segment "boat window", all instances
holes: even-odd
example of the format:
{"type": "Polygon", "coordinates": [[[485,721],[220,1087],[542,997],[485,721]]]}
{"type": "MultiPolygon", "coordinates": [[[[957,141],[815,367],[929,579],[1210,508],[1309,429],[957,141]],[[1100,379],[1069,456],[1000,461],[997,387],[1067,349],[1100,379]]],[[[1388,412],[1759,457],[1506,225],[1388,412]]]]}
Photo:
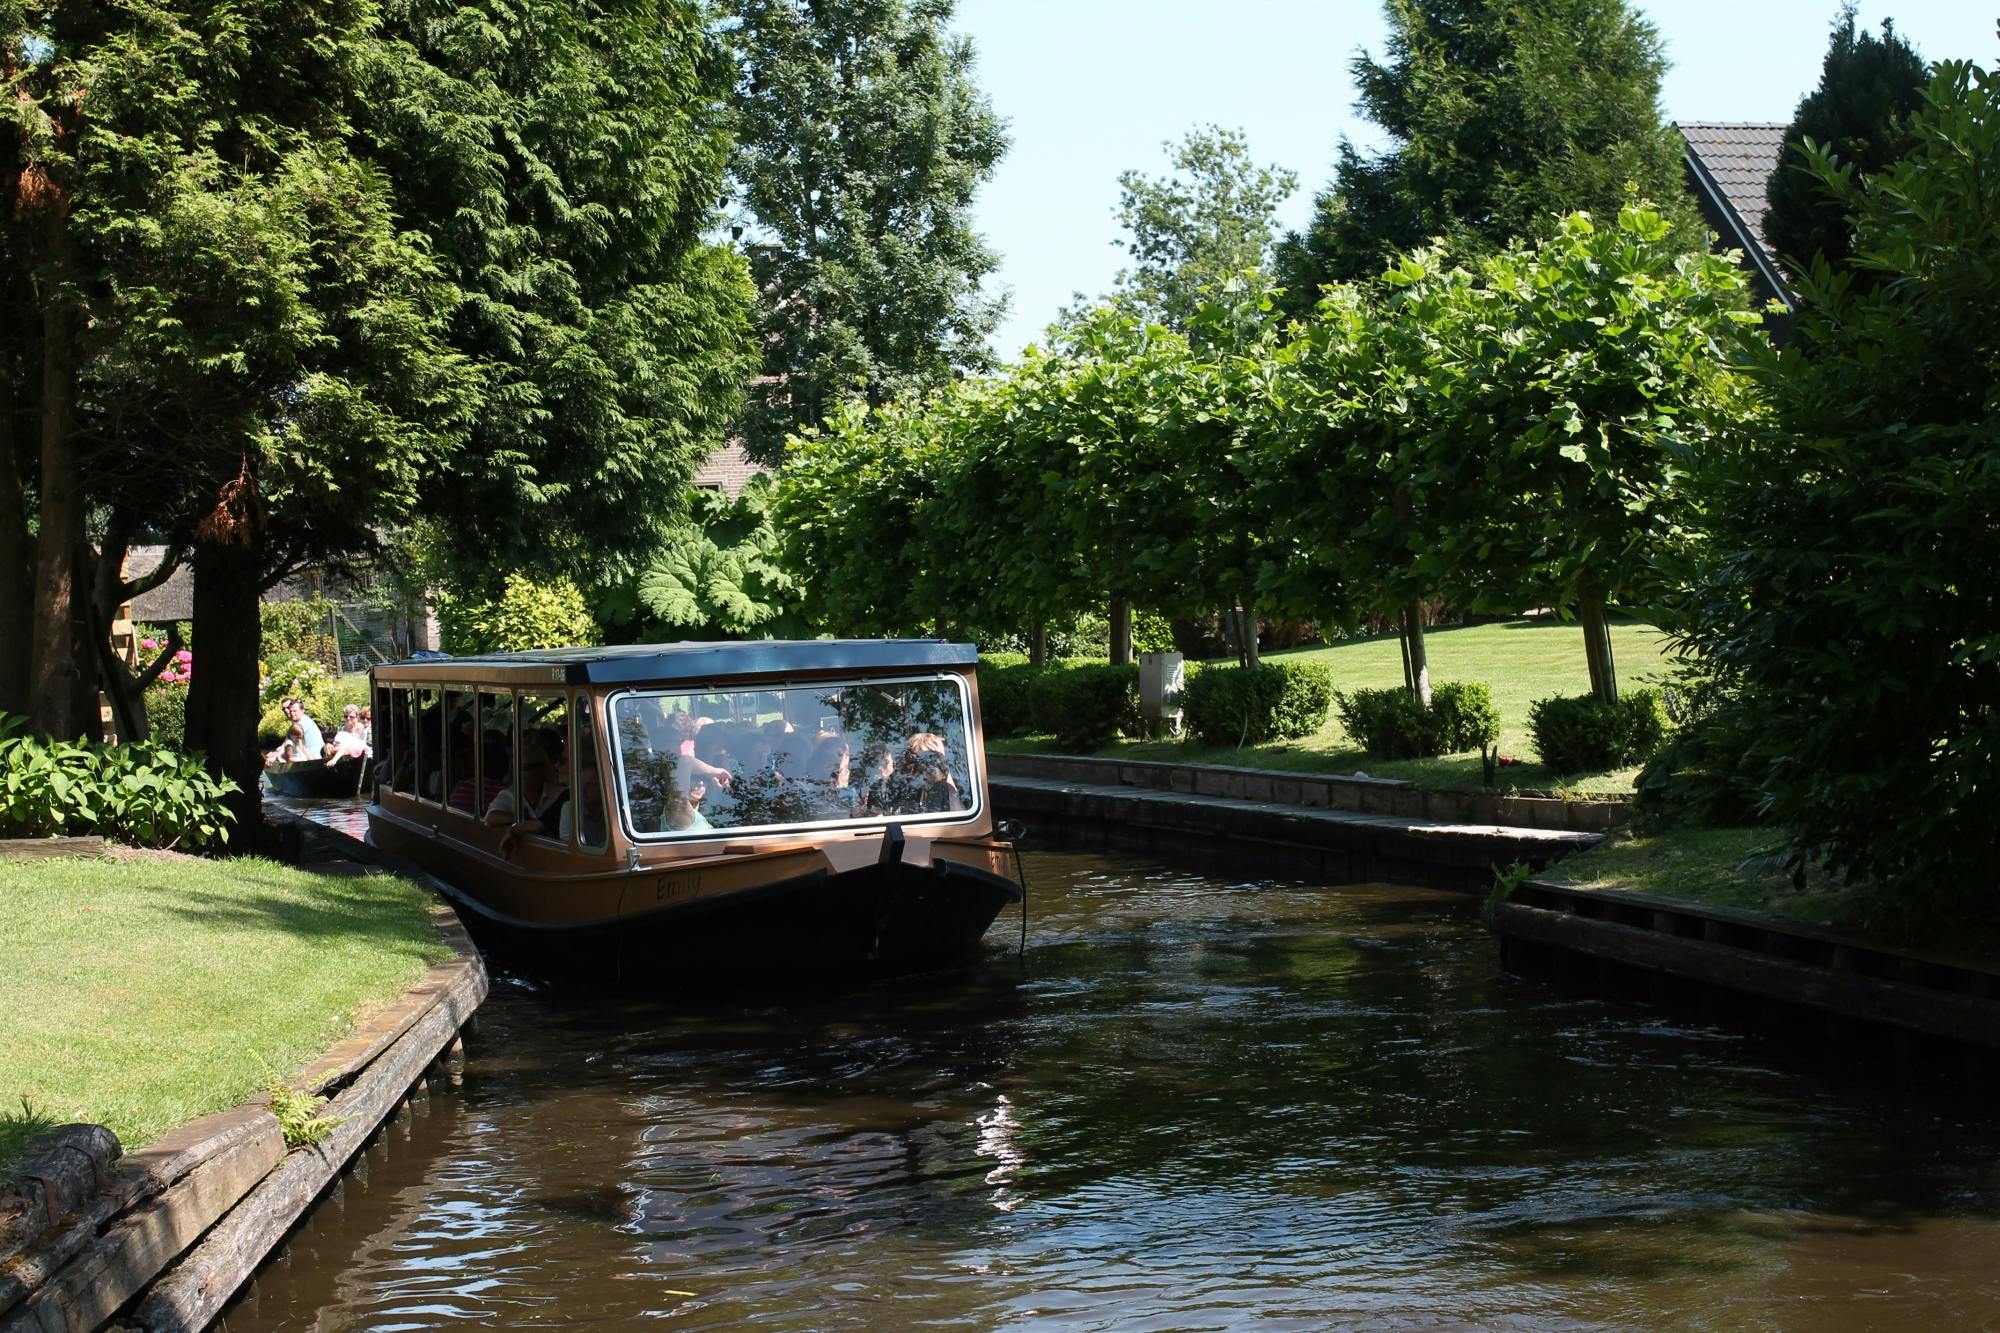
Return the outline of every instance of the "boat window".
{"type": "Polygon", "coordinates": [[[522,789],[526,796],[520,803],[521,816],[532,835],[555,841],[561,826],[561,813],[569,798],[568,782],[569,733],[567,696],[530,693],[519,697],[519,745],[522,789]]]}
{"type": "Polygon", "coordinates": [[[514,770],[514,734],[513,699],[511,693],[481,691],[478,696],[478,762],[481,780],[471,786],[475,813],[483,816],[501,792],[510,789],[518,790],[518,782],[514,770]]]}
{"type": "Polygon", "coordinates": [[[477,735],[473,693],[466,691],[449,690],[445,694],[444,714],[446,727],[445,766],[440,785],[449,807],[469,813],[473,810],[477,758],[476,747],[477,735]]]}
{"type": "Polygon", "coordinates": [[[600,851],[606,844],[607,826],[596,738],[593,732],[592,700],[588,694],[578,694],[575,703],[571,774],[573,799],[565,806],[560,827],[562,837],[568,838],[573,828],[578,847],[600,851]]]}
{"type": "Polygon", "coordinates": [[[909,819],[934,820],[974,813],[978,799],[969,749],[965,690],[957,677],[913,681],[856,682],[775,690],[699,692],[641,691],[617,697],[612,716],[625,816],[635,836],[691,836],[718,829],[768,829],[909,819]]]}
{"type": "Polygon", "coordinates": [[[415,756],[416,792],[420,797],[433,801],[442,801],[444,725],[444,715],[438,690],[430,688],[414,690],[415,712],[415,756]]]}

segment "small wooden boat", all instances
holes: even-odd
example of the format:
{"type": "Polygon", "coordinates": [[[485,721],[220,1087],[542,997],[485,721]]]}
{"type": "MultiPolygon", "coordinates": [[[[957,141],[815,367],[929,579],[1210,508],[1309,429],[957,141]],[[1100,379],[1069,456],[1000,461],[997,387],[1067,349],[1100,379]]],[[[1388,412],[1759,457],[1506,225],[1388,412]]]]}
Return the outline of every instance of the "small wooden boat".
{"type": "Polygon", "coordinates": [[[369,837],[431,872],[466,910],[474,930],[583,956],[605,972],[664,981],[717,974],[792,976],[925,971],[967,959],[1001,910],[1020,899],[1008,842],[995,838],[980,735],[974,648],[937,641],[721,642],[558,650],[390,664],[374,669],[376,754],[369,837]]]}
{"type": "Polygon", "coordinates": [[[264,771],[272,791],[280,795],[305,798],[352,798],[363,792],[366,780],[365,770],[366,762],[360,755],[342,757],[330,765],[324,760],[309,760],[268,765],[264,771]]]}

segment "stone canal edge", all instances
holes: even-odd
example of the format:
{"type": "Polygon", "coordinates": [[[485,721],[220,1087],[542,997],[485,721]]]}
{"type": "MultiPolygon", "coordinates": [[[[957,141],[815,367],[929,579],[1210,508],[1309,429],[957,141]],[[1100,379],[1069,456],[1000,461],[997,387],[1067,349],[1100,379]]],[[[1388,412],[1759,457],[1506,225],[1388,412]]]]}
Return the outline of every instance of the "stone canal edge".
{"type": "MultiPolygon", "coordinates": [[[[68,1125],[40,1141],[16,1169],[9,1194],[0,1196],[0,1333],[78,1333],[107,1326],[156,1333],[206,1328],[337,1176],[429,1074],[454,1069],[463,1058],[459,1036],[488,992],[483,960],[456,916],[439,898],[433,921],[454,954],[306,1068],[294,1083],[330,1100],[323,1112],[339,1121],[325,1141],[287,1152],[277,1120],[260,1100],[201,1118],[127,1154],[101,1125],[68,1125]]],[[[371,847],[309,826],[299,834],[320,860],[386,862],[371,847]]],[[[422,873],[400,864],[387,867],[428,883],[422,873]]]]}

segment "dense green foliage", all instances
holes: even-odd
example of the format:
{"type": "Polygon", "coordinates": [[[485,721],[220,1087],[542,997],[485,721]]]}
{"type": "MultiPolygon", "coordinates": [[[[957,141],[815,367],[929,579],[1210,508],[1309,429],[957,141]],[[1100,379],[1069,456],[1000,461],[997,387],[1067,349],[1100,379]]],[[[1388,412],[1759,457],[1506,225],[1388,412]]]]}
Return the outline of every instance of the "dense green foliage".
{"type": "Polygon", "coordinates": [[[0,715],[0,837],[79,836],[97,834],[137,846],[199,849],[228,841],[231,815],[224,801],[229,783],[209,776],[199,755],[187,756],[150,741],[113,745],[44,740],[21,732],[21,719],[0,715]]]}
{"type": "Polygon", "coordinates": [[[187,683],[159,682],[146,690],[144,703],[149,725],[150,739],[165,749],[177,751],[182,750],[185,744],[187,683]]]}
{"type": "Polygon", "coordinates": [[[1316,200],[1313,222],[1281,244],[1277,270],[1291,310],[1309,312],[1323,283],[1373,277],[1392,254],[1442,239],[1468,255],[1548,234],[1556,217],[1582,209],[1608,218],[1633,197],[1654,199],[1667,209],[1680,247],[1697,249],[1703,237],[1682,182],[1680,138],[1663,120],[1657,99],[1666,62],[1657,33],[1625,0],[1385,0],[1390,36],[1385,60],[1359,55],[1351,66],[1361,92],[1358,109],[1386,133],[1391,147],[1372,159],[1343,141],[1333,181],[1316,200]]]}
{"type": "Polygon", "coordinates": [[[437,608],[441,644],[445,651],[456,654],[521,651],[527,649],[593,645],[599,641],[599,628],[576,585],[566,579],[537,581],[516,573],[507,577],[498,596],[489,598],[467,593],[441,593],[437,608]]]}
{"type": "Polygon", "coordinates": [[[753,457],[775,462],[793,432],[820,424],[851,398],[875,405],[938,387],[991,361],[986,345],[1000,310],[978,290],[997,258],[972,226],[971,200],[1008,147],[1003,125],[973,83],[971,42],[949,31],[952,0],[878,0],[832,6],[792,0],[723,0],[719,7],[735,21],[726,34],[736,61],[731,174],[744,219],[759,305],[757,330],[763,373],[752,385],[742,434],[753,457]]]}
{"type": "Polygon", "coordinates": [[[1940,65],[1910,126],[1912,155],[1865,180],[1820,152],[1813,166],[1853,216],[1853,264],[1879,278],[1863,291],[1820,264],[1801,283],[1807,298],[1798,344],[1765,357],[1755,369],[1771,412],[1706,455],[1695,478],[1705,518],[1698,561],[1670,628],[1736,696],[1732,717],[1770,816],[1786,833],[1798,870],[1820,857],[1838,874],[1918,896],[1991,891],[2000,840],[2000,615],[1991,588],[2000,563],[2000,334],[1990,299],[2000,252],[2000,76],[1972,65],[1940,65]]]}
{"type": "Polygon", "coordinates": [[[1668,722],[1662,698],[1657,690],[1644,689],[1627,692],[1613,705],[1593,695],[1553,698],[1537,701],[1530,710],[1530,726],[1536,751],[1542,763],[1558,774],[1595,771],[1646,762],[1665,740],[1668,722]]]}
{"type": "Polygon", "coordinates": [[[1202,743],[1218,746],[1245,746],[1276,739],[1296,739],[1314,734],[1325,722],[1334,697],[1331,674],[1324,668],[1313,664],[1264,663],[1254,667],[1220,667],[1200,671],[1188,680],[1183,699],[1184,722],[1190,734],[1202,743]]]}
{"type": "Polygon", "coordinates": [[[687,518],[672,523],[640,570],[598,599],[593,609],[609,636],[632,642],[788,637],[802,633],[801,606],[805,592],[799,579],[779,562],[781,539],[771,520],[773,485],[768,476],[757,476],[733,501],[717,492],[697,493],[687,518]]]}
{"type": "Polygon", "coordinates": [[[1885,20],[1881,38],[1857,28],[1855,5],[1848,3],[1834,27],[1818,86],[1801,100],[1785,133],[1781,168],[1770,177],[1762,226],[1768,246],[1787,264],[1803,272],[1819,254],[1834,268],[1844,267],[1852,244],[1846,205],[1829,193],[1812,171],[1803,150],[1807,140],[1864,175],[1875,173],[1901,157],[1911,145],[1906,121],[1920,106],[1929,71],[1915,49],[1885,20]]]}
{"type": "Polygon", "coordinates": [[[1430,707],[1424,708],[1408,689],[1356,690],[1337,692],[1334,703],[1343,727],[1351,739],[1372,757],[1395,759],[1415,758],[1485,749],[1499,740],[1500,716],[1487,685],[1477,682],[1448,682],[1435,687],[1430,707]]]}
{"type": "Polygon", "coordinates": [[[1068,664],[1060,668],[1042,670],[1030,679],[1030,708],[1036,728],[1053,735],[1057,748],[1073,751],[1093,750],[1124,733],[1137,732],[1138,666],[1091,662],[1068,664]]]}
{"type": "Polygon", "coordinates": [[[315,596],[285,601],[263,601],[259,607],[262,650],[267,658],[296,658],[311,661],[332,672],[339,669],[337,639],[331,631],[333,604],[324,597],[315,596]]]}

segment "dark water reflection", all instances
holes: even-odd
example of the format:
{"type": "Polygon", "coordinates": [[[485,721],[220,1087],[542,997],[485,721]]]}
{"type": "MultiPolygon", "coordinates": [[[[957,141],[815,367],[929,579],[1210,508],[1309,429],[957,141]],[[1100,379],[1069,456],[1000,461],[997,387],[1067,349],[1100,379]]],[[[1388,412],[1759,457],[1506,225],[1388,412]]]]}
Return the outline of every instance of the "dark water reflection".
{"type": "Polygon", "coordinates": [[[1502,975],[1471,901],[1417,889],[1236,884],[1091,856],[1044,853],[1028,860],[1035,904],[1024,968],[997,924],[989,964],[970,976],[833,996],[650,1000],[497,980],[461,1091],[436,1095],[392,1129],[227,1318],[227,1329],[428,1329],[474,1324],[800,1329],[1867,1328],[2000,1327],[2000,1140],[1981,1108],[1934,1087],[1907,1094],[1749,1040],[1502,975]]]}

